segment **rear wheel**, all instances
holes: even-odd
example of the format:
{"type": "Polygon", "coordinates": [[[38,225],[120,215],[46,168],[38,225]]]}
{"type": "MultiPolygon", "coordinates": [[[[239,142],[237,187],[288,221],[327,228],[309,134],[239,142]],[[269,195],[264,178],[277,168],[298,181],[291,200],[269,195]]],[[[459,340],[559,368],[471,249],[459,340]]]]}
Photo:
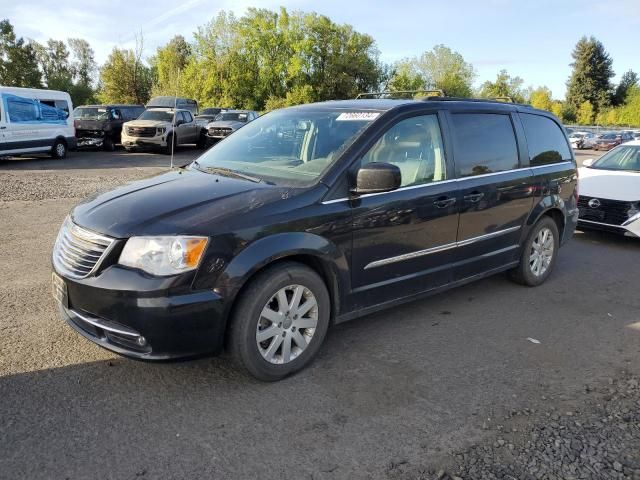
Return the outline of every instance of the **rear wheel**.
{"type": "Polygon", "coordinates": [[[115,143],[111,137],[106,137],[104,140],[103,145],[103,149],[110,152],[115,151],[115,143]]]}
{"type": "Polygon", "coordinates": [[[549,276],[555,264],[559,245],[559,234],[556,222],[550,216],[545,216],[538,221],[531,231],[523,249],[519,265],[514,269],[509,272],[512,279],[518,283],[529,286],[536,286],[542,284],[549,276]]]}
{"type": "Polygon", "coordinates": [[[235,361],[241,365],[255,377],[264,381],[277,381],[301,369],[311,362],[318,352],[328,329],[330,314],[330,299],[326,286],[318,274],[304,265],[292,262],[277,265],[262,272],[255,277],[242,294],[234,311],[229,334],[229,350],[235,361]]]}
{"type": "Polygon", "coordinates": [[[198,139],[197,144],[196,144],[198,149],[205,149],[207,146],[208,141],[207,137],[204,132],[201,132],[198,139]]]}
{"type": "Polygon", "coordinates": [[[61,139],[57,139],[54,143],[51,152],[51,156],[56,159],[64,159],[67,154],[67,146],[65,141],[61,139]]]}

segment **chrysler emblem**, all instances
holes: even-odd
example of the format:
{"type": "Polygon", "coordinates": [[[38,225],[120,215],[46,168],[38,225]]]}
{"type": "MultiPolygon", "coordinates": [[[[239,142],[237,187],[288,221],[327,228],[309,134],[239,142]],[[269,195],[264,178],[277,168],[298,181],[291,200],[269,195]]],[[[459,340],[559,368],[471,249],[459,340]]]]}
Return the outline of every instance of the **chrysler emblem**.
{"type": "Polygon", "coordinates": [[[589,199],[588,206],[593,209],[597,209],[601,204],[600,200],[596,198],[594,198],[590,200],[589,199]]]}

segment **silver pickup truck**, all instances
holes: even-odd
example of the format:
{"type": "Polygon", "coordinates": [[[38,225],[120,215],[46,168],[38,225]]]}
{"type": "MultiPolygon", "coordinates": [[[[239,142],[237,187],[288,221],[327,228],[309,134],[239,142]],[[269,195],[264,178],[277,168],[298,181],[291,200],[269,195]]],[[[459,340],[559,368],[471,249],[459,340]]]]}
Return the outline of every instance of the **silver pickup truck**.
{"type": "Polygon", "coordinates": [[[174,148],[181,145],[194,144],[199,148],[205,148],[207,141],[205,125],[202,121],[197,121],[189,110],[166,108],[147,109],[137,120],[124,123],[121,136],[122,144],[127,151],[143,149],[160,149],[165,153],[172,153],[172,142],[174,148]]]}

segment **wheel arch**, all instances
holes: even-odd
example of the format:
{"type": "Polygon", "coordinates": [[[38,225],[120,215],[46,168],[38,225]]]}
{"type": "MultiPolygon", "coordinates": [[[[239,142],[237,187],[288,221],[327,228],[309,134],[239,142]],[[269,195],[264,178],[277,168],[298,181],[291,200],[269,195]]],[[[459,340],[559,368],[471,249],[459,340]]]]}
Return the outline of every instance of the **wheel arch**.
{"type": "Polygon", "coordinates": [[[532,212],[526,224],[527,226],[527,231],[524,237],[526,239],[533,226],[537,224],[540,219],[545,216],[548,216],[552,218],[556,224],[558,229],[560,243],[563,243],[564,233],[566,225],[566,216],[562,208],[558,204],[554,203],[550,205],[544,205],[541,203],[532,212]]]}
{"type": "Polygon", "coordinates": [[[227,321],[231,318],[236,301],[254,277],[266,269],[281,263],[294,262],[304,265],[316,272],[322,279],[327,287],[331,302],[331,320],[334,320],[340,311],[343,299],[341,295],[349,289],[348,263],[344,254],[335,244],[323,237],[305,232],[296,232],[271,235],[255,242],[246,248],[230,262],[216,283],[216,288],[221,290],[224,296],[231,299],[228,303],[225,314],[227,321]]]}

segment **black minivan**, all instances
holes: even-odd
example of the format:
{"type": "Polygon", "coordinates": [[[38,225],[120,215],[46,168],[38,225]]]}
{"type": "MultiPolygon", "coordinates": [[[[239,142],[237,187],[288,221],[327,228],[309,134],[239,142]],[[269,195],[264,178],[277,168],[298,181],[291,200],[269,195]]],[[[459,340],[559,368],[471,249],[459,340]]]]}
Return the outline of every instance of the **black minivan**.
{"type": "Polygon", "coordinates": [[[563,129],[555,116],[527,106],[491,101],[433,97],[423,100],[375,99],[325,102],[277,110],[260,117],[216,145],[188,166],[93,197],[75,207],[61,228],[53,252],[53,290],[64,319],[83,336],[112,351],[140,359],[166,359],[219,351],[225,346],[235,360],[260,380],[277,380],[302,368],[317,355],[330,325],[505,271],[520,284],[535,286],[546,280],[556,263],[559,247],[572,237],[578,217],[577,165],[563,129]]]}

